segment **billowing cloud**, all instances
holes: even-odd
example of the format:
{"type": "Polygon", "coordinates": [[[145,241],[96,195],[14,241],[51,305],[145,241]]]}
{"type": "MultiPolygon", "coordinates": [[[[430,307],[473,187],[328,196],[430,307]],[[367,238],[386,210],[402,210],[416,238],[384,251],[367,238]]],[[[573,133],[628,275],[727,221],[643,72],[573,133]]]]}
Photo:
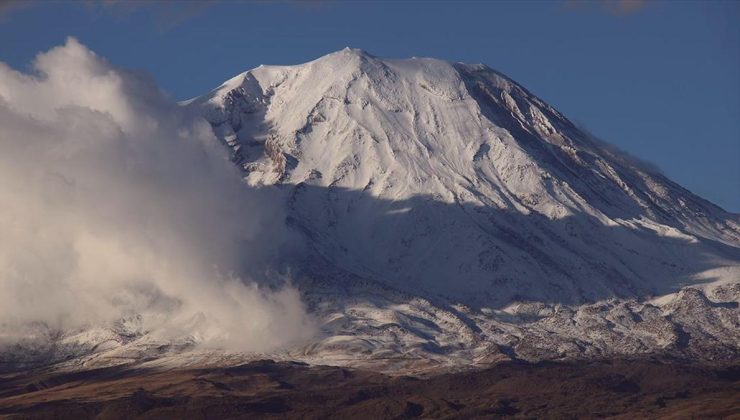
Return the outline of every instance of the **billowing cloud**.
{"type": "Polygon", "coordinates": [[[0,62],[0,269],[0,340],[7,342],[23,337],[26,326],[39,323],[62,330],[109,324],[123,318],[138,316],[149,333],[172,338],[190,337],[203,344],[245,350],[265,350],[306,338],[313,330],[297,292],[288,286],[268,288],[265,270],[287,237],[278,199],[267,192],[246,187],[205,121],[186,115],[149,80],[113,66],[70,37],[66,44],[39,55],[33,63],[37,74],[22,74],[0,62]]]}

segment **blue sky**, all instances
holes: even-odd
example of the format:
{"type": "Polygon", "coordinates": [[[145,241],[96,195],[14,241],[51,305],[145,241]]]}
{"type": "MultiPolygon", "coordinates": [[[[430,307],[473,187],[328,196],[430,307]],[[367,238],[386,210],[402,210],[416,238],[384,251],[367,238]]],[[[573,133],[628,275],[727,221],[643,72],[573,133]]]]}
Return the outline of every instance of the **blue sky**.
{"type": "Polygon", "coordinates": [[[380,57],[430,56],[454,61],[483,62],[508,75],[602,139],[658,166],[672,179],[730,211],[740,212],[740,1],[669,1],[617,0],[610,1],[428,2],[350,2],[306,1],[258,2],[217,1],[206,4],[179,2],[53,2],[23,3],[0,1],[0,60],[18,69],[27,71],[35,54],[63,42],[70,34],[117,65],[149,72],[176,100],[204,93],[231,76],[262,64],[296,64],[348,46],[360,48],[380,57]]]}

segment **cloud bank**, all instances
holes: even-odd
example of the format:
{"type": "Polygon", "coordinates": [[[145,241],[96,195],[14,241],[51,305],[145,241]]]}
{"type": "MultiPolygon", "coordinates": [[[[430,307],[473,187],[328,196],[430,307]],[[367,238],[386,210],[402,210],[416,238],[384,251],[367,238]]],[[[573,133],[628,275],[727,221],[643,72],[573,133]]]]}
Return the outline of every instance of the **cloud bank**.
{"type": "Polygon", "coordinates": [[[277,289],[264,286],[265,267],[287,237],[278,200],[268,192],[247,188],[205,121],[186,115],[147,78],[116,68],[70,37],[64,45],[39,55],[33,65],[38,74],[23,74],[0,62],[0,246],[0,344],[22,339],[28,325],[44,325],[64,331],[110,324],[125,317],[140,317],[144,330],[163,338],[188,338],[206,345],[249,351],[262,351],[305,339],[313,329],[296,290],[286,286],[277,289]]]}

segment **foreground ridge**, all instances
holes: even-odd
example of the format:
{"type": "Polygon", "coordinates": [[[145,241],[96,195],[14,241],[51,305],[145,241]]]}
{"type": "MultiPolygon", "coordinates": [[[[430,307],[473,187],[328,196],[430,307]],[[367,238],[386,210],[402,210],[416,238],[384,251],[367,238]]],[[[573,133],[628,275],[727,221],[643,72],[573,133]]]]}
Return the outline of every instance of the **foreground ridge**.
{"type": "Polygon", "coordinates": [[[248,415],[263,418],[455,418],[521,416],[526,417],[574,417],[601,418],[626,413],[640,417],[682,417],[725,418],[738,412],[738,367],[685,365],[642,360],[618,360],[607,362],[525,364],[521,363],[503,363],[493,369],[437,376],[431,378],[389,377],[380,374],[343,368],[285,363],[262,360],[239,366],[213,369],[183,369],[163,371],[115,369],[103,369],[74,374],[61,375],[47,372],[36,372],[30,375],[0,378],[0,414],[21,414],[25,417],[86,418],[168,418],[177,417],[200,418],[241,416],[248,415]]]}

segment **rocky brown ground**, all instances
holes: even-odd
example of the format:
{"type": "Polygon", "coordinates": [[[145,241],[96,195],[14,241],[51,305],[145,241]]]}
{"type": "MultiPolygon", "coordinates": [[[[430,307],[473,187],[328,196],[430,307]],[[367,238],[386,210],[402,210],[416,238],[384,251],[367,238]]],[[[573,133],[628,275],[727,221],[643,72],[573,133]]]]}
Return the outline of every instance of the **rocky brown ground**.
{"type": "Polygon", "coordinates": [[[216,419],[227,418],[495,418],[504,417],[533,418],[595,418],[600,417],[643,418],[740,418],[740,365],[711,366],[661,362],[616,360],[612,361],[569,363],[506,363],[484,370],[446,374],[425,378],[402,376],[393,377],[369,372],[332,367],[262,361],[229,368],[205,369],[156,370],[113,368],[71,373],[42,371],[0,375],[0,417],[77,419],[170,418],[216,419]]]}

